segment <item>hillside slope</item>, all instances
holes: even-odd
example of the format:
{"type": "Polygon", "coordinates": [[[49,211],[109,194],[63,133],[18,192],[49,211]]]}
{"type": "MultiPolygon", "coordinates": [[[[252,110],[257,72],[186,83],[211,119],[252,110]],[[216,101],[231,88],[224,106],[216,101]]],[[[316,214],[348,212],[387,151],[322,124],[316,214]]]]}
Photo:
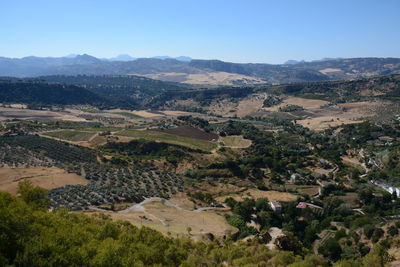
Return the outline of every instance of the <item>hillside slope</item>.
{"type": "Polygon", "coordinates": [[[71,104],[89,104],[96,105],[108,102],[108,101],[100,96],[81,87],[70,85],[52,84],[30,81],[10,81],[2,80],[0,83],[0,102],[6,103],[45,104],[45,105],[52,104],[50,105],[58,104],[62,105],[71,104]]]}

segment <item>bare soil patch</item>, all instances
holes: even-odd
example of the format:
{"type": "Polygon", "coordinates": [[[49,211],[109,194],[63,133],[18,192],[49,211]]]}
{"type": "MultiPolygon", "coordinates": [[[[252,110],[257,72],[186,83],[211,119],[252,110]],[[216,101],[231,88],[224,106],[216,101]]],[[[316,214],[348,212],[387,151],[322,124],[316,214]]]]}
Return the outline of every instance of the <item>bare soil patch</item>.
{"type": "Polygon", "coordinates": [[[16,194],[19,181],[26,179],[30,181],[35,185],[47,189],[51,189],[67,185],[84,184],[88,184],[88,181],[82,177],[76,174],[72,173],[68,173],[64,170],[54,167],[49,168],[43,167],[32,167],[30,168],[0,168],[0,191],[4,191],[16,194]]]}

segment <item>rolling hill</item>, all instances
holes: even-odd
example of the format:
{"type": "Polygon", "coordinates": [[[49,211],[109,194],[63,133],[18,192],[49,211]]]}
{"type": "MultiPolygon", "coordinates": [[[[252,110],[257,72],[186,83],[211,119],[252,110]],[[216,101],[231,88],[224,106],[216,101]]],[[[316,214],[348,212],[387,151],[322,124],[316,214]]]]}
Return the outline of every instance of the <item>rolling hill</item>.
{"type": "Polygon", "coordinates": [[[226,62],[218,60],[180,60],[168,57],[154,58],[141,58],[130,60],[103,60],[85,54],[71,57],[50,58],[31,57],[19,58],[8,58],[0,57],[0,76],[31,77],[54,75],[126,75],[134,74],[166,81],[208,85],[244,85],[266,83],[284,83],[355,79],[400,73],[400,58],[366,58],[330,59],[308,62],[296,62],[292,64],[247,64],[226,62]]]}

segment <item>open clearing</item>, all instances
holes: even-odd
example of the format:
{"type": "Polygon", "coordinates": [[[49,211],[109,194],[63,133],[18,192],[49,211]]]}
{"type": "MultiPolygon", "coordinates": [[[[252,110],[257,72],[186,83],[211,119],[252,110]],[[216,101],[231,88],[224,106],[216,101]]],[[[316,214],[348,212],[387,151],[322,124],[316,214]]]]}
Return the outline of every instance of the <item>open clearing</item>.
{"type": "Polygon", "coordinates": [[[342,162],[345,164],[349,165],[353,167],[360,168],[362,168],[362,163],[359,159],[355,157],[345,156],[341,156],[342,162]]]}
{"type": "Polygon", "coordinates": [[[85,141],[89,141],[96,133],[91,132],[87,132],[70,130],[61,130],[63,131],[47,132],[43,134],[43,135],[52,137],[65,140],[77,142],[85,141]]]}
{"type": "Polygon", "coordinates": [[[289,105],[296,105],[301,106],[305,109],[318,109],[322,106],[331,103],[325,100],[309,99],[297,97],[286,97],[283,102],[278,105],[272,107],[264,108],[264,110],[271,111],[278,111],[280,107],[283,107],[289,105]]]}
{"type": "Polygon", "coordinates": [[[312,130],[314,130],[318,131],[327,129],[331,127],[342,126],[340,125],[359,123],[363,122],[363,120],[360,120],[339,115],[335,115],[333,116],[325,116],[312,118],[308,118],[303,120],[298,120],[297,123],[312,130]]]}
{"type": "Polygon", "coordinates": [[[33,167],[29,168],[0,168],[0,191],[5,191],[16,195],[18,184],[18,182],[27,179],[33,183],[33,185],[39,186],[46,189],[51,189],[67,185],[84,184],[88,184],[88,181],[82,177],[72,173],[68,173],[61,169],[54,167],[49,168],[43,167],[33,167]]]}
{"type": "Polygon", "coordinates": [[[346,193],[346,194],[342,196],[338,196],[337,198],[343,200],[349,207],[354,208],[359,208],[359,197],[357,193],[346,193]]]}
{"type": "Polygon", "coordinates": [[[237,136],[232,136],[220,137],[220,139],[219,140],[224,143],[225,146],[232,148],[246,148],[251,146],[252,142],[251,140],[243,138],[243,136],[239,136],[241,135],[237,136]]]}
{"type": "Polygon", "coordinates": [[[266,82],[260,78],[238,74],[223,72],[207,72],[191,74],[184,73],[170,72],[161,72],[163,73],[149,74],[144,75],[142,74],[137,74],[139,75],[154,79],[165,81],[178,82],[189,84],[200,85],[236,85],[259,84],[263,84],[266,82]]]}
{"type": "Polygon", "coordinates": [[[258,95],[252,95],[248,97],[247,97],[240,101],[237,107],[237,116],[239,117],[243,117],[247,115],[249,115],[261,109],[264,101],[264,96],[258,95]]]}
{"type": "Polygon", "coordinates": [[[231,233],[235,233],[237,229],[229,225],[224,218],[222,211],[207,211],[193,212],[179,209],[166,205],[161,202],[151,202],[143,205],[144,210],[131,211],[126,213],[104,212],[116,220],[126,220],[137,226],[144,226],[152,228],[161,232],[164,234],[170,233],[174,236],[188,235],[187,227],[191,227],[191,237],[195,239],[200,239],[205,233],[210,233],[219,238],[231,233]]]}
{"type": "Polygon", "coordinates": [[[314,196],[318,194],[320,186],[318,185],[300,185],[290,184],[286,184],[285,187],[289,190],[295,190],[301,194],[305,194],[311,197],[312,196],[314,196]]]}
{"type": "Polygon", "coordinates": [[[303,120],[299,120],[296,122],[302,125],[302,126],[307,127],[313,130],[323,130],[332,127],[339,126],[343,124],[347,124],[360,123],[364,121],[366,117],[371,117],[376,115],[376,108],[381,107],[387,105],[387,103],[380,101],[363,101],[361,102],[354,102],[348,103],[338,104],[338,109],[334,110],[324,109],[314,110],[314,116],[316,117],[307,118],[303,120]]]}
{"type": "Polygon", "coordinates": [[[146,140],[162,142],[179,145],[191,148],[192,149],[197,149],[209,152],[216,148],[217,145],[218,144],[202,140],[185,137],[154,131],[134,130],[124,130],[115,134],[119,136],[124,136],[131,137],[135,139],[146,139],[146,140]]]}
{"type": "Polygon", "coordinates": [[[342,70],[337,68],[326,68],[318,71],[321,73],[326,74],[337,72],[342,72],[342,70]]]}
{"type": "Polygon", "coordinates": [[[216,198],[217,201],[224,202],[226,198],[231,197],[235,200],[240,201],[246,198],[251,198],[255,199],[262,198],[266,198],[270,201],[292,202],[297,200],[297,196],[293,194],[285,192],[273,191],[264,191],[256,189],[249,189],[247,190],[239,193],[224,195],[226,196],[221,196],[216,198]]]}

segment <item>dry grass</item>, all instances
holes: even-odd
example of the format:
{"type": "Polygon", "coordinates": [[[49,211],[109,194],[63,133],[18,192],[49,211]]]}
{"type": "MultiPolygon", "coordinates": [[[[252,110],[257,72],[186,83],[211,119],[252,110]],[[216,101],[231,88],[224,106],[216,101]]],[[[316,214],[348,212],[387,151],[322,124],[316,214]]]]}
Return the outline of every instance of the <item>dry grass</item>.
{"type": "Polygon", "coordinates": [[[178,145],[185,146],[194,149],[198,149],[209,152],[216,148],[216,144],[212,142],[196,139],[185,137],[159,132],[154,131],[132,130],[124,130],[116,134],[119,136],[125,136],[134,138],[139,139],[146,139],[146,140],[162,142],[178,145]]]}
{"type": "Polygon", "coordinates": [[[396,267],[400,266],[400,248],[396,247],[393,247],[388,250],[388,251],[390,255],[394,257],[394,260],[387,265],[390,267],[396,267]]]}
{"type": "Polygon", "coordinates": [[[225,146],[232,148],[246,148],[251,146],[252,142],[253,141],[243,138],[243,136],[227,136],[225,137],[220,137],[219,141],[223,142],[225,146]]]}
{"type": "Polygon", "coordinates": [[[220,212],[210,211],[192,212],[184,210],[180,210],[174,207],[167,206],[160,202],[151,202],[144,205],[145,211],[133,211],[126,213],[122,213],[104,212],[116,220],[126,220],[137,226],[144,226],[152,228],[164,234],[171,233],[171,235],[176,236],[188,235],[188,226],[192,229],[190,233],[192,238],[199,239],[206,233],[211,233],[219,238],[230,233],[235,233],[237,229],[229,225],[226,221],[224,217],[220,212]]]}
{"type": "Polygon", "coordinates": [[[107,143],[107,138],[104,136],[97,136],[95,137],[89,141],[89,143],[91,147],[95,147],[99,145],[102,145],[107,143]]]}
{"type": "Polygon", "coordinates": [[[342,126],[340,125],[359,123],[363,122],[363,120],[359,120],[355,118],[349,118],[349,117],[338,114],[339,115],[328,116],[324,116],[312,118],[308,118],[303,120],[298,120],[297,123],[312,130],[319,131],[327,129],[331,127],[342,126]]]}
{"type": "Polygon", "coordinates": [[[327,69],[323,69],[318,72],[325,74],[336,72],[342,72],[342,70],[337,68],[325,68],[327,69]]]}
{"type": "Polygon", "coordinates": [[[251,84],[262,84],[266,82],[261,79],[256,77],[224,72],[206,72],[193,74],[170,72],[165,72],[163,73],[149,74],[140,76],[150,77],[149,78],[167,81],[179,82],[188,84],[203,85],[237,85],[238,83],[242,85],[251,84]]]}
{"type": "Polygon", "coordinates": [[[181,111],[168,110],[164,110],[161,112],[169,116],[177,116],[190,115],[193,113],[181,111]]]}
{"type": "Polygon", "coordinates": [[[335,170],[333,169],[335,168],[329,169],[327,169],[315,167],[309,167],[311,168],[307,168],[309,169],[313,172],[317,174],[324,175],[328,175],[335,170]]]}
{"type": "Polygon", "coordinates": [[[164,116],[164,114],[149,112],[151,111],[141,110],[137,110],[133,111],[117,109],[112,109],[114,110],[108,110],[107,112],[116,114],[121,113],[127,113],[141,117],[145,118],[149,118],[160,117],[164,116]]]}
{"type": "Polygon", "coordinates": [[[89,132],[70,130],[61,130],[63,131],[58,131],[43,133],[43,135],[56,138],[59,139],[77,142],[89,141],[93,137],[97,134],[93,132],[89,132]]]}
{"type": "Polygon", "coordinates": [[[297,196],[293,194],[285,192],[271,191],[264,191],[256,189],[248,189],[248,190],[238,193],[230,194],[216,198],[217,201],[224,202],[226,198],[231,197],[236,200],[240,201],[246,198],[251,198],[255,199],[262,198],[266,198],[270,201],[292,202],[297,200],[297,196]]]}
{"type": "Polygon", "coordinates": [[[43,167],[32,167],[30,168],[0,168],[0,191],[4,191],[16,194],[19,181],[26,179],[30,181],[35,185],[47,189],[51,189],[59,187],[66,185],[83,184],[87,184],[89,182],[80,176],[72,173],[68,173],[61,169],[54,167],[49,168],[43,167]]]}
{"type": "Polygon", "coordinates": [[[85,119],[77,117],[74,113],[67,111],[60,111],[60,112],[40,110],[34,110],[15,108],[8,108],[0,107],[0,120],[14,119],[29,120],[54,120],[77,121],[85,121],[85,119]]]}
{"type": "Polygon", "coordinates": [[[231,117],[237,115],[237,109],[238,103],[234,103],[230,101],[227,99],[221,99],[223,100],[213,101],[211,104],[208,109],[208,110],[214,114],[215,114],[226,117],[231,117]]]}
{"type": "Polygon", "coordinates": [[[360,206],[358,202],[359,200],[358,194],[356,193],[346,193],[346,194],[342,196],[338,196],[338,200],[339,199],[343,200],[346,204],[352,208],[358,208],[360,206]]]}
{"type": "Polygon", "coordinates": [[[237,116],[239,117],[243,117],[247,115],[249,115],[261,109],[264,101],[264,97],[259,95],[252,95],[252,96],[244,98],[244,99],[240,101],[238,106],[237,107],[237,116]]]}
{"type": "Polygon", "coordinates": [[[358,158],[347,156],[342,156],[341,158],[343,163],[354,167],[358,168],[362,167],[362,164],[358,158]]]}
{"type": "Polygon", "coordinates": [[[297,97],[288,97],[280,104],[272,107],[264,108],[265,110],[270,111],[278,111],[280,107],[283,107],[289,105],[296,105],[301,106],[305,109],[318,109],[322,106],[326,104],[329,104],[329,102],[324,100],[310,99],[303,98],[297,97]]]}
{"type": "Polygon", "coordinates": [[[305,194],[309,196],[314,196],[318,194],[319,190],[319,186],[317,185],[302,185],[289,184],[285,185],[286,189],[291,189],[295,190],[301,194],[305,194]]]}

